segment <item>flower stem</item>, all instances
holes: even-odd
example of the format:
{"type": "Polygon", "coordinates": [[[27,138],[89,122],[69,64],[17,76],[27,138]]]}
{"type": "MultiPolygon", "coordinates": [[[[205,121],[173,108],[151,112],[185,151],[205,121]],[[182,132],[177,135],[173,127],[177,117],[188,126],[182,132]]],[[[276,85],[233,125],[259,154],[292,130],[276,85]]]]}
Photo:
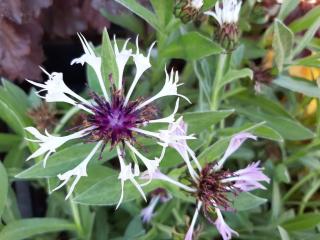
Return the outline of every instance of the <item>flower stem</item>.
{"type": "Polygon", "coordinates": [[[219,106],[220,100],[219,101],[220,86],[219,86],[221,81],[223,77],[225,67],[227,58],[227,54],[223,53],[221,54],[220,54],[218,59],[215,77],[214,79],[212,93],[211,102],[211,106],[210,106],[213,111],[217,110],[219,106]]]}
{"type": "MultiPolygon", "coordinates": [[[[84,230],[82,226],[80,214],[77,204],[73,202],[73,196],[72,193],[69,199],[69,201],[71,208],[73,217],[77,230],[78,236],[82,238],[84,235],[84,230]]],[[[69,191],[69,187],[66,188],[68,188],[67,190],[69,191]]]]}

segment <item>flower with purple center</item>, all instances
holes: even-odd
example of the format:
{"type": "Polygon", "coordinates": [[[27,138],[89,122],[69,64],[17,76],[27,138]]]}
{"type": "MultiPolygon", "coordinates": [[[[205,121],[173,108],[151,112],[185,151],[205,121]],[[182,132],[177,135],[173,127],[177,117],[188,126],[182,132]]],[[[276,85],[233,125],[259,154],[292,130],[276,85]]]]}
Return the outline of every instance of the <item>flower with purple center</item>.
{"type": "Polygon", "coordinates": [[[37,92],[39,97],[43,98],[48,102],[64,102],[75,106],[87,113],[86,118],[82,125],[77,127],[78,131],[68,136],[61,137],[50,135],[47,131],[45,136],[32,126],[25,129],[36,138],[27,140],[39,143],[40,148],[29,157],[28,160],[38,157],[45,154],[44,163],[44,168],[48,158],[58,148],[65,143],[71,140],[84,138],[86,142],[96,142],[95,146],[86,158],[78,165],[74,168],[64,173],[58,174],[58,178],[63,182],[54,190],[56,190],[67,184],[70,179],[74,177],[67,199],[73,191],[80,178],[87,175],[87,167],[90,161],[100,148],[100,157],[107,144],[116,149],[118,156],[120,168],[119,178],[121,182],[121,195],[117,207],[119,206],[123,199],[125,181],[130,180],[145,199],[146,199],[140,184],[134,179],[140,175],[140,170],[137,162],[132,163],[125,157],[126,149],[139,159],[141,160],[147,170],[149,178],[147,183],[151,181],[151,177],[157,169],[164,155],[166,147],[168,147],[167,141],[179,140],[182,137],[172,134],[168,136],[169,129],[153,132],[142,129],[144,126],[155,123],[165,123],[170,124],[175,121],[175,115],[179,106],[179,97],[183,98],[189,102],[188,98],[182,95],[177,92],[178,87],[182,85],[179,81],[178,73],[173,71],[169,75],[165,69],[165,82],[161,90],[153,96],[147,99],[140,97],[132,101],[131,96],[141,76],[151,67],[150,58],[150,54],[155,43],[152,44],[146,56],[139,52],[138,39],[136,37],[136,53],[132,53],[132,49],[127,49],[128,39],[120,51],[114,38],[114,45],[115,61],[117,65],[119,78],[114,81],[110,75],[111,89],[109,93],[105,86],[101,68],[102,62],[101,57],[96,54],[83,36],[79,33],[79,37],[85,53],[80,57],[73,60],[70,65],[78,63],[82,65],[87,64],[94,70],[103,95],[101,96],[93,92],[90,95],[92,99],[87,100],[72,91],[63,81],[63,74],[55,72],[50,74],[45,69],[41,68],[48,77],[48,80],[44,83],[40,83],[29,80],[26,81],[42,89],[37,92]],[[154,138],[163,148],[160,156],[153,159],[148,159],[141,153],[135,147],[137,135],[154,138]],[[177,100],[174,110],[171,115],[163,118],[157,118],[158,114],[157,110],[154,105],[154,101],[165,96],[176,96],[177,100]],[[136,68],[136,72],[133,81],[126,93],[123,80],[123,76],[125,65],[130,58],[132,58],[136,68]],[[39,93],[46,92],[44,96],[39,93]],[[167,135],[165,140],[162,135],[167,135]]]}
{"type": "MultiPolygon", "coordinates": [[[[196,159],[195,154],[188,146],[186,142],[181,136],[187,137],[185,124],[181,118],[176,122],[172,123],[169,129],[173,129],[175,125],[180,126],[180,135],[181,139],[174,142],[180,147],[175,147],[186,163],[190,175],[192,179],[190,187],[158,171],[154,172],[153,179],[157,179],[165,181],[175,185],[184,190],[194,195],[197,200],[197,206],[188,231],[186,232],[185,240],[193,240],[194,228],[201,208],[208,221],[215,226],[224,240],[230,240],[233,235],[238,235],[238,233],[229,227],[223,218],[222,211],[233,211],[230,197],[230,193],[235,196],[242,192],[246,192],[258,189],[266,189],[260,182],[265,182],[269,183],[270,179],[262,172],[263,168],[259,167],[260,161],[250,164],[245,168],[234,172],[227,170],[223,170],[222,167],[227,158],[237,150],[243,143],[246,139],[257,139],[257,137],[247,132],[238,133],[232,137],[226,151],[221,159],[216,163],[210,163],[202,168],[196,159]],[[194,161],[197,169],[193,169],[189,154],[194,161]]],[[[141,178],[145,178],[143,174],[141,178]]]]}

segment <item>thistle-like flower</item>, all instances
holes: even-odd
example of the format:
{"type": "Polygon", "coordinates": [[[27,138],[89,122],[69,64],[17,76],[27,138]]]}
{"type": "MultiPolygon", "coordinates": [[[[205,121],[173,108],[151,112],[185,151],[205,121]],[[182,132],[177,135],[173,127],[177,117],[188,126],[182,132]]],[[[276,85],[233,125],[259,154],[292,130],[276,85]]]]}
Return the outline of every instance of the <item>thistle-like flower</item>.
{"type": "MultiPolygon", "coordinates": [[[[157,169],[164,155],[167,146],[166,142],[171,140],[162,138],[164,130],[157,132],[153,132],[142,129],[146,125],[154,123],[165,123],[170,124],[174,122],[179,103],[178,98],[174,111],[170,116],[158,119],[157,117],[158,113],[154,105],[154,101],[165,96],[172,96],[181,97],[189,101],[185,96],[178,94],[177,89],[181,84],[179,82],[178,73],[173,71],[169,74],[165,71],[166,78],[163,88],[154,96],[148,99],[140,98],[132,101],[131,96],[142,74],[151,67],[150,58],[151,51],[155,43],[152,44],[146,56],[139,52],[138,37],[136,40],[136,53],[133,54],[131,49],[127,49],[128,39],[120,51],[115,40],[114,47],[119,76],[116,86],[113,79],[111,79],[111,92],[106,89],[101,69],[102,60],[94,51],[83,36],[79,33],[79,37],[85,53],[80,57],[73,60],[70,65],[77,63],[90,65],[96,73],[103,95],[102,97],[95,93],[91,93],[92,100],[87,100],[75,93],[67,87],[63,80],[63,74],[54,72],[50,74],[45,69],[41,68],[48,77],[48,80],[44,83],[39,83],[29,80],[28,81],[34,85],[42,89],[36,93],[48,102],[65,102],[73,105],[83,110],[87,113],[84,123],[78,127],[79,131],[64,137],[53,136],[46,132],[46,135],[42,135],[39,131],[31,127],[25,129],[37,139],[28,139],[28,140],[40,143],[40,148],[29,157],[28,160],[42,155],[46,153],[44,160],[44,167],[48,158],[58,148],[66,142],[71,140],[84,138],[85,142],[96,142],[95,146],[89,154],[78,166],[64,173],[59,174],[58,177],[62,182],[55,190],[60,188],[66,184],[72,177],[76,177],[67,196],[67,199],[82,176],[87,176],[86,170],[89,163],[100,147],[100,158],[106,144],[110,144],[111,148],[116,148],[120,165],[121,196],[117,208],[123,200],[124,181],[130,180],[145,199],[141,186],[135,179],[140,173],[139,165],[135,162],[134,165],[126,160],[125,149],[132,152],[146,167],[150,181],[152,176],[157,169]],[[160,158],[150,159],[146,158],[134,146],[136,142],[136,138],[137,134],[147,137],[155,138],[157,142],[163,146],[162,152],[160,158]],[[123,79],[123,74],[126,63],[132,56],[136,69],[136,73],[131,85],[126,94],[123,79]],[[43,95],[40,93],[47,92],[43,95]]],[[[171,135],[172,138],[179,139],[179,137],[171,135]]]]}
{"type": "Polygon", "coordinates": [[[242,2],[238,0],[222,0],[222,4],[220,4],[220,1],[217,1],[215,7],[215,11],[206,11],[204,14],[211,16],[215,18],[219,25],[219,31],[215,35],[216,40],[218,40],[222,46],[229,50],[233,50],[236,45],[238,38],[239,32],[238,27],[238,23],[241,6],[242,2]]]}
{"type": "MultiPolygon", "coordinates": [[[[186,141],[179,140],[179,150],[177,147],[176,149],[187,163],[188,170],[192,178],[191,186],[182,183],[158,171],[154,173],[153,178],[163,180],[175,185],[184,190],[194,195],[197,199],[197,206],[188,231],[186,232],[185,240],[192,240],[195,226],[201,207],[204,214],[208,221],[215,226],[224,240],[230,240],[233,235],[238,235],[238,233],[229,227],[223,218],[222,211],[229,211],[233,210],[229,193],[233,194],[235,196],[242,192],[246,192],[258,189],[266,189],[260,182],[265,182],[269,183],[270,179],[262,172],[263,168],[259,167],[260,161],[249,165],[245,168],[234,172],[227,170],[223,170],[222,167],[227,158],[239,148],[246,139],[252,139],[256,140],[256,136],[246,132],[242,132],[233,136],[222,158],[216,163],[209,163],[203,169],[197,161],[194,152],[188,147],[186,141]],[[192,169],[192,165],[188,157],[186,157],[187,151],[196,164],[197,168],[196,170],[192,169]]],[[[178,125],[182,126],[184,124],[181,119],[178,125]]],[[[184,132],[184,136],[187,137],[186,132],[184,132]]]]}

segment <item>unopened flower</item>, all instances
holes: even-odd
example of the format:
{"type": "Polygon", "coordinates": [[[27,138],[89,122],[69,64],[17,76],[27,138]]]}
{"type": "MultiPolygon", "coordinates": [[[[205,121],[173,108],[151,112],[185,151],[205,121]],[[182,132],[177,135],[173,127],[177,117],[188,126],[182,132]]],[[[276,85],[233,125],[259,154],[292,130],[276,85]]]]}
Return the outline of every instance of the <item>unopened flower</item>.
{"type": "Polygon", "coordinates": [[[183,23],[186,23],[192,20],[196,20],[200,13],[201,13],[200,10],[202,7],[204,3],[203,0],[177,0],[176,3],[174,10],[174,13],[176,17],[180,18],[183,23]]]}
{"type": "Polygon", "coordinates": [[[226,50],[232,50],[236,46],[238,39],[239,32],[238,27],[238,23],[241,6],[242,2],[238,0],[222,0],[222,4],[217,0],[214,11],[206,11],[204,14],[214,17],[217,22],[219,26],[218,25],[219,30],[215,33],[215,37],[219,42],[222,46],[226,48],[226,50]]]}
{"type": "MultiPolygon", "coordinates": [[[[230,193],[236,196],[242,192],[246,192],[258,189],[266,189],[260,182],[265,182],[269,183],[269,178],[263,174],[263,168],[259,167],[260,161],[249,165],[245,168],[234,172],[227,170],[223,170],[222,167],[227,158],[239,148],[246,139],[256,139],[256,136],[246,132],[242,132],[233,136],[222,158],[216,163],[209,163],[203,168],[191,171],[188,169],[193,181],[191,186],[186,185],[160,172],[155,172],[153,178],[165,181],[175,185],[178,187],[195,195],[198,201],[197,206],[188,231],[186,232],[185,240],[192,240],[195,225],[200,209],[202,209],[205,216],[211,224],[215,225],[224,240],[230,240],[233,235],[238,235],[238,233],[229,227],[223,218],[222,211],[229,211],[233,210],[232,204],[228,194],[230,193]],[[199,173],[194,173],[199,170],[199,173]]],[[[186,156],[182,155],[183,159],[186,156]]]]}
{"type": "MultiPolygon", "coordinates": [[[[153,174],[157,171],[159,164],[163,157],[167,146],[161,137],[161,132],[153,132],[142,129],[146,125],[159,122],[170,124],[175,121],[175,115],[178,109],[179,102],[177,99],[175,108],[173,112],[170,116],[158,119],[157,117],[158,113],[153,103],[160,98],[167,96],[172,96],[181,97],[189,101],[186,97],[178,93],[177,89],[181,84],[179,82],[178,73],[171,71],[170,75],[165,71],[165,80],[163,88],[154,96],[147,99],[141,97],[135,100],[131,100],[131,96],[142,74],[151,67],[150,58],[150,54],[154,44],[152,44],[146,56],[139,52],[138,37],[136,40],[136,53],[132,53],[132,49],[127,49],[128,39],[120,51],[115,40],[114,47],[119,76],[119,79],[111,79],[111,91],[107,91],[102,74],[101,67],[102,62],[101,57],[97,55],[83,36],[79,33],[79,37],[85,53],[80,57],[73,60],[70,64],[88,64],[93,68],[96,74],[103,96],[100,96],[95,93],[91,93],[92,100],[87,100],[75,93],[67,87],[63,80],[63,74],[55,72],[50,74],[43,69],[49,79],[43,83],[39,83],[28,80],[32,84],[42,89],[36,93],[48,102],[65,102],[73,105],[83,110],[87,114],[83,123],[76,127],[79,131],[65,137],[52,136],[47,131],[45,135],[40,134],[36,129],[31,127],[25,129],[37,139],[30,141],[39,142],[40,148],[29,157],[28,160],[46,154],[44,161],[44,166],[50,154],[54,153],[58,147],[71,140],[85,138],[84,142],[96,142],[95,146],[87,157],[76,167],[64,173],[57,175],[62,182],[55,190],[60,188],[66,184],[73,176],[75,179],[66,198],[68,198],[74,189],[75,186],[82,176],[87,176],[86,170],[89,163],[100,147],[100,158],[106,144],[110,144],[112,148],[116,148],[120,165],[120,170],[119,179],[121,183],[121,195],[117,208],[122,201],[124,196],[124,185],[127,180],[131,181],[144,198],[145,197],[140,184],[134,179],[140,175],[139,164],[128,162],[125,155],[125,148],[130,151],[145,165],[149,176],[148,181],[149,183],[153,174]],[[155,138],[157,142],[163,146],[161,156],[150,159],[147,158],[135,148],[136,138],[138,134],[147,137],[155,138]],[[136,68],[136,74],[132,83],[126,94],[123,82],[123,74],[126,63],[132,57],[136,68]]],[[[171,135],[172,138],[177,139],[175,135],[171,135]]]]}

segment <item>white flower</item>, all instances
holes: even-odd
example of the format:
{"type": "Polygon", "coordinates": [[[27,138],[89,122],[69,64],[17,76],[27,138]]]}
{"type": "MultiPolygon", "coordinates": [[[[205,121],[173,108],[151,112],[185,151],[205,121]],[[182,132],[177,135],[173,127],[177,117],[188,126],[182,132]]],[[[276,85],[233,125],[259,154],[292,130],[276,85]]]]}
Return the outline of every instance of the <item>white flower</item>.
{"type": "Polygon", "coordinates": [[[161,97],[168,96],[174,96],[181,97],[189,101],[186,97],[176,92],[179,85],[178,73],[171,72],[170,77],[165,70],[166,77],[165,83],[161,91],[153,97],[143,102],[140,98],[136,100],[130,100],[130,97],[143,73],[151,67],[150,59],[151,53],[155,43],[151,45],[146,56],[141,53],[138,44],[138,36],[136,39],[136,51],[133,55],[131,49],[127,49],[129,38],[120,51],[115,39],[114,43],[115,59],[119,73],[118,90],[112,85],[111,92],[107,92],[102,75],[101,68],[102,61],[100,56],[97,56],[94,51],[84,37],[79,33],[79,37],[85,53],[80,57],[73,60],[70,65],[77,63],[82,65],[87,64],[93,68],[97,76],[103,97],[92,92],[92,99],[86,100],[68,88],[64,82],[62,73],[49,73],[42,69],[47,75],[49,79],[43,84],[28,80],[34,85],[41,88],[38,94],[44,91],[47,91],[44,97],[47,102],[65,102],[74,105],[88,113],[87,118],[84,125],[79,126],[79,129],[85,129],[68,136],[60,137],[53,136],[46,132],[46,135],[42,135],[35,128],[27,128],[26,130],[32,133],[37,139],[32,141],[39,142],[40,148],[31,155],[28,159],[35,158],[45,153],[44,166],[49,155],[66,142],[73,139],[84,137],[89,138],[89,141],[98,142],[96,148],[76,167],[57,176],[63,182],[55,190],[60,188],[68,183],[72,177],[75,177],[67,197],[69,197],[80,178],[87,175],[86,169],[89,162],[98,146],[102,145],[101,150],[107,144],[117,148],[118,156],[120,164],[120,171],[119,178],[121,182],[121,196],[117,206],[118,208],[124,197],[124,187],[125,181],[130,180],[145,199],[145,197],[140,184],[134,179],[140,175],[139,165],[126,162],[124,155],[126,148],[133,154],[139,158],[145,166],[147,170],[149,183],[152,179],[152,175],[157,171],[166,149],[170,145],[169,143],[183,139],[190,139],[190,136],[176,136],[175,132],[168,130],[153,132],[142,129],[145,125],[156,123],[166,123],[173,124],[179,105],[179,97],[177,100],[173,113],[166,117],[155,120],[157,114],[153,106],[148,104],[161,97]],[[145,157],[132,145],[134,138],[137,133],[156,138],[157,142],[163,146],[161,156],[152,160],[145,157]],[[131,56],[135,64],[136,73],[128,92],[126,92],[122,80],[125,66],[131,56]]]}
{"type": "Polygon", "coordinates": [[[215,12],[211,11],[207,11],[204,13],[215,18],[221,26],[224,24],[236,24],[238,21],[242,2],[237,0],[222,0],[222,5],[220,8],[220,1],[218,0],[215,5],[215,12]]]}
{"type": "Polygon", "coordinates": [[[75,179],[71,186],[69,191],[65,199],[68,199],[71,195],[76,185],[79,181],[81,177],[86,176],[87,176],[87,166],[89,162],[102,144],[102,142],[98,142],[96,145],[85,159],[77,166],[73,169],[66,172],[62,174],[59,174],[58,177],[61,181],[63,181],[59,186],[52,190],[55,191],[66,185],[72,176],[75,176],[75,179]]]}
{"type": "Polygon", "coordinates": [[[203,6],[203,0],[192,0],[191,3],[191,7],[192,7],[198,10],[203,6]]]}
{"type": "Polygon", "coordinates": [[[33,142],[39,143],[40,147],[40,148],[27,158],[27,161],[34,158],[38,157],[46,153],[43,163],[44,168],[46,165],[47,159],[49,158],[50,154],[54,153],[58,147],[59,147],[68,141],[74,139],[80,138],[86,135],[88,130],[89,129],[85,129],[67,136],[62,137],[58,137],[51,135],[46,131],[45,133],[46,135],[41,134],[36,128],[32,127],[28,127],[24,129],[26,130],[33,135],[36,139],[26,139],[33,142]]]}

